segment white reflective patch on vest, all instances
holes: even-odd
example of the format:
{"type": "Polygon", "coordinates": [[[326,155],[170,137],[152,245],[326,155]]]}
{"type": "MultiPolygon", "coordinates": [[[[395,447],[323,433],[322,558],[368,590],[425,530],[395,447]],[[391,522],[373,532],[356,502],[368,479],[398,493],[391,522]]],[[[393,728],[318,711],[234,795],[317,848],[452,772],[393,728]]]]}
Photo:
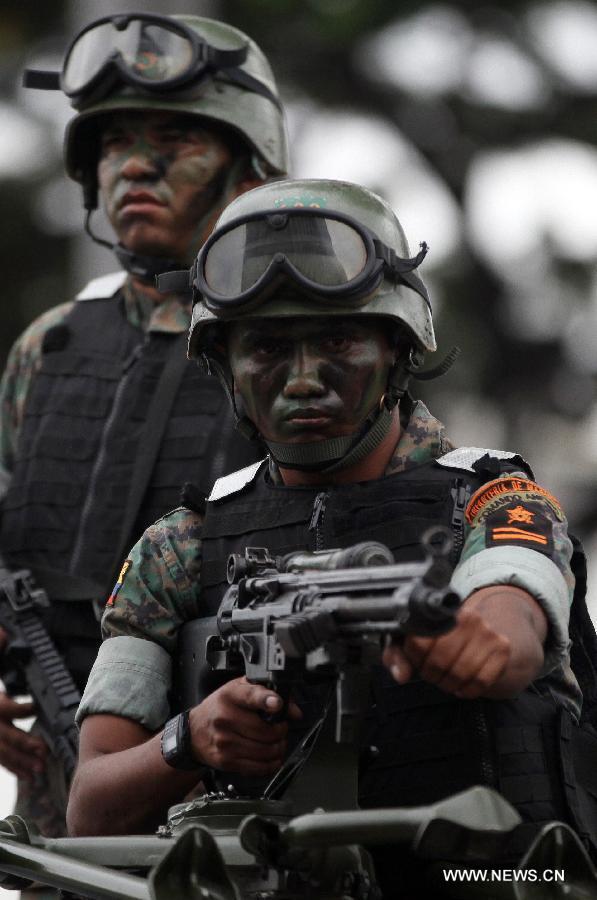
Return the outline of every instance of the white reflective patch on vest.
{"type": "Polygon", "coordinates": [[[123,271],[118,271],[101,276],[90,281],[75,297],[76,301],[81,301],[97,299],[104,299],[112,297],[123,285],[127,277],[127,273],[123,271]]]}
{"type": "Polygon", "coordinates": [[[502,459],[510,459],[517,455],[511,451],[500,450],[472,447],[462,447],[449,452],[435,461],[445,467],[474,472],[473,464],[487,454],[493,458],[502,459]]]}
{"type": "Polygon", "coordinates": [[[226,476],[217,479],[208,498],[208,502],[216,501],[239,491],[254,479],[259,469],[268,460],[264,459],[256,463],[252,464],[226,476]]]}

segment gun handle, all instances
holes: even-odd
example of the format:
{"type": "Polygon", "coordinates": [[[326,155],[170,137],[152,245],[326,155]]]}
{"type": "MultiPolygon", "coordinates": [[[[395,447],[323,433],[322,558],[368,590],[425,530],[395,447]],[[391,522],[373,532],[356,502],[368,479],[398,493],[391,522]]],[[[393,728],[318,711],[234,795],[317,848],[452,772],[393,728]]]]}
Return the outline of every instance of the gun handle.
{"type": "Polygon", "coordinates": [[[272,724],[276,724],[286,720],[288,716],[288,708],[290,700],[290,685],[287,681],[279,684],[271,682],[266,686],[275,691],[281,697],[283,704],[280,710],[274,713],[269,713],[264,710],[259,712],[260,717],[266,722],[272,724]]]}

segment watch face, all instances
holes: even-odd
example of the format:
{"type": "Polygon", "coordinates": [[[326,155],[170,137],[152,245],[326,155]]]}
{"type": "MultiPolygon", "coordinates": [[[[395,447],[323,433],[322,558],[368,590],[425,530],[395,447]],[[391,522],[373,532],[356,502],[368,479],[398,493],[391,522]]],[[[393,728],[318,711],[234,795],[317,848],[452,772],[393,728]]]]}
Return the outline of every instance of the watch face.
{"type": "Polygon", "coordinates": [[[165,729],[162,739],[163,754],[170,754],[174,753],[177,747],[177,738],[176,729],[165,729]]]}
{"type": "Polygon", "coordinates": [[[167,722],[162,734],[161,743],[162,756],[169,766],[179,769],[188,770],[202,768],[193,756],[190,744],[190,734],[188,718],[188,712],[183,712],[167,722]]]}

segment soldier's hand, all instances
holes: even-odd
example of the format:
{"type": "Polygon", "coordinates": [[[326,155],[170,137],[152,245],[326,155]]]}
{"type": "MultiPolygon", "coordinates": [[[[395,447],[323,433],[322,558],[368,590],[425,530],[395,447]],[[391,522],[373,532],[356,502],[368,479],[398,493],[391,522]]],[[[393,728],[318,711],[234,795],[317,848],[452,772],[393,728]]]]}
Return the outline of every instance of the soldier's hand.
{"type": "Polygon", "coordinates": [[[402,645],[391,645],[385,650],[383,660],[397,682],[403,684],[409,681],[415,671],[426,681],[447,692],[463,698],[472,699],[483,695],[500,679],[510,660],[511,649],[509,640],[484,621],[477,611],[462,608],[459,613],[456,627],[451,631],[436,638],[428,638],[408,636],[402,645]]]}
{"type": "Polygon", "coordinates": [[[415,670],[425,680],[458,697],[472,699],[482,696],[497,699],[517,697],[540,673],[544,663],[544,645],[548,630],[548,620],[538,601],[524,589],[511,585],[491,585],[472,592],[460,608],[454,630],[436,639],[408,637],[402,647],[389,646],[384,653],[384,661],[399,684],[407,682],[415,670]]]}
{"type": "MultiPolygon", "coordinates": [[[[194,752],[198,760],[216,769],[248,775],[264,776],[274,773],[282,764],[286,752],[287,720],[275,724],[264,720],[260,713],[275,713],[281,710],[283,703],[279,695],[263,686],[251,684],[243,677],[231,681],[212,693],[200,704],[192,709],[190,715],[191,738],[194,752]]],[[[295,704],[289,703],[288,714],[290,718],[297,719],[303,715],[295,704]]]]}
{"type": "Polygon", "coordinates": [[[31,780],[39,773],[44,770],[47,747],[42,738],[36,735],[30,735],[13,724],[13,720],[27,718],[34,714],[34,703],[18,703],[4,693],[0,693],[0,764],[19,777],[31,780]]]}

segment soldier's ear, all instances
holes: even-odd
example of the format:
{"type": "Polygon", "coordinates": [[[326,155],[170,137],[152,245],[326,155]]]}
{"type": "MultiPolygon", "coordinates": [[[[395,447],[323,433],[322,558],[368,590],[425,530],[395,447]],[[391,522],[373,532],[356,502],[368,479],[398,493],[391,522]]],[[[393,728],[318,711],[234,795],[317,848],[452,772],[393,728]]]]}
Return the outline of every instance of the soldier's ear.
{"type": "Polygon", "coordinates": [[[266,182],[249,168],[241,177],[231,193],[231,200],[239,196],[256,187],[263,185],[266,182]]]}

